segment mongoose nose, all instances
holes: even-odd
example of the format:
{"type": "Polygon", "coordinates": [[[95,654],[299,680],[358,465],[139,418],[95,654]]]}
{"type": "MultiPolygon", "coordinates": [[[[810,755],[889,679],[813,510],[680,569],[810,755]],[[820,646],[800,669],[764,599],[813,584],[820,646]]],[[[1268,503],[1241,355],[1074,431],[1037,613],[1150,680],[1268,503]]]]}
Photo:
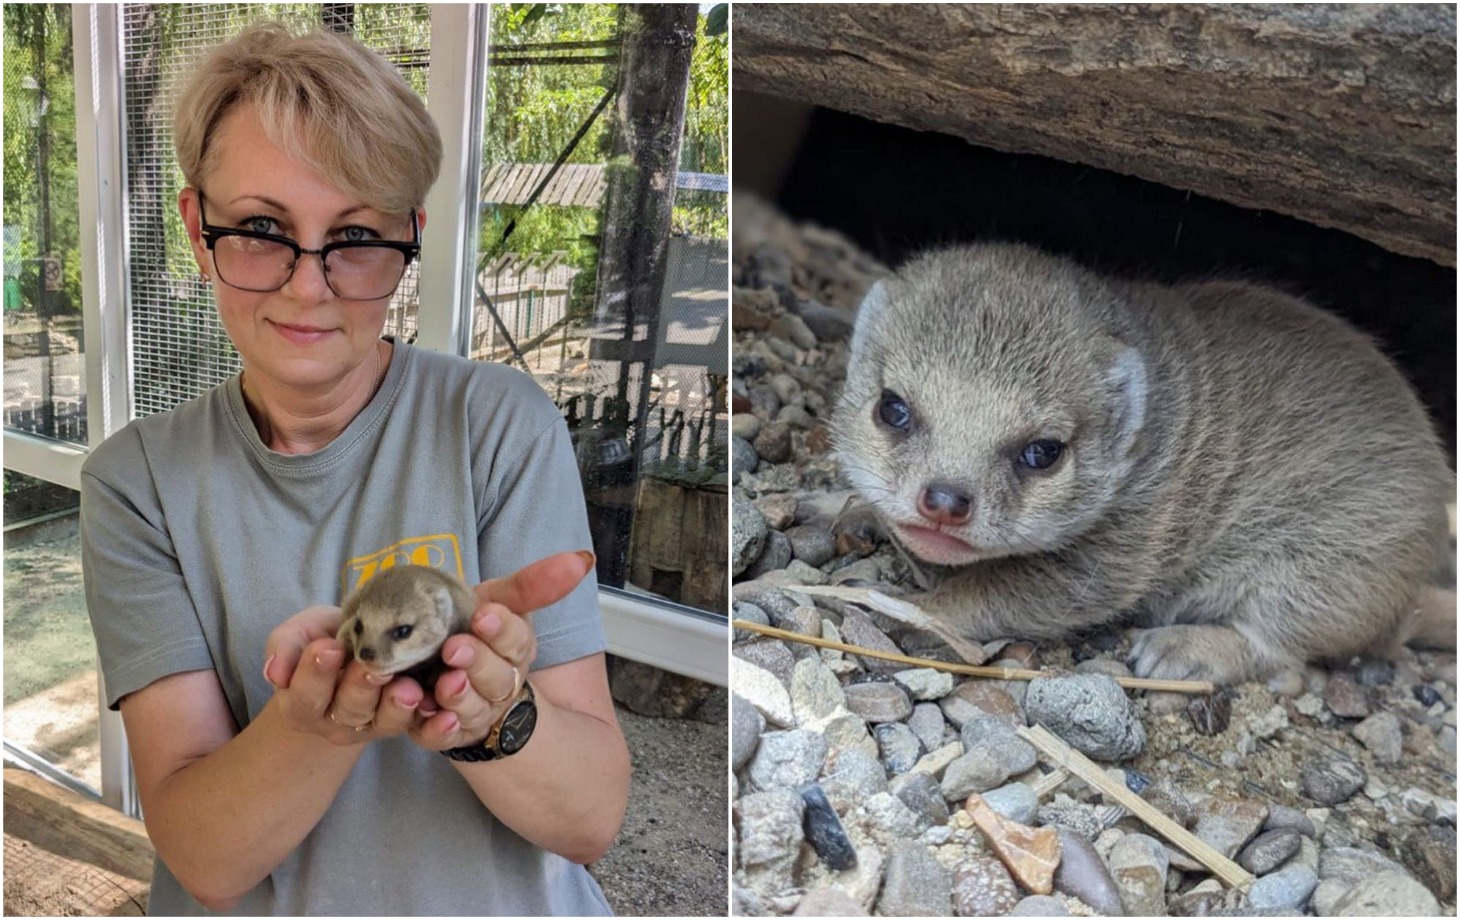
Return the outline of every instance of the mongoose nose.
{"type": "Polygon", "coordinates": [[[369,647],[363,647],[358,650],[357,654],[360,660],[365,661],[373,661],[376,657],[375,651],[369,647]]]}
{"type": "Polygon", "coordinates": [[[935,483],[925,487],[918,499],[918,511],[923,517],[936,524],[963,525],[971,518],[972,501],[969,496],[945,484],[935,483]]]}

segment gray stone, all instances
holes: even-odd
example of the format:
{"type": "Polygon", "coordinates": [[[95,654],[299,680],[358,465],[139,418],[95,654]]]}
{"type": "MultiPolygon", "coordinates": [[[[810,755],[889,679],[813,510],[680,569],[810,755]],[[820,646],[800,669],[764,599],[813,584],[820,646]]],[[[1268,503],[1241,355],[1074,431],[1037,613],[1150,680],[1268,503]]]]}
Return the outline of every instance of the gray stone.
{"type": "Polygon", "coordinates": [[[1368,877],[1391,871],[1402,871],[1402,867],[1397,863],[1377,853],[1353,847],[1329,847],[1322,850],[1318,871],[1321,879],[1337,878],[1351,886],[1368,877]]]}
{"type": "MultiPolygon", "coordinates": [[[[759,606],[746,602],[738,602],[733,605],[734,618],[764,626],[771,625],[769,614],[759,606]]],[[[760,634],[748,629],[736,627],[734,631],[733,642],[737,643],[756,639],[760,634]]]]}
{"type": "Polygon", "coordinates": [[[1027,725],[1024,710],[1007,692],[984,681],[968,681],[956,686],[952,692],[937,702],[947,721],[959,730],[969,718],[981,713],[993,715],[1003,719],[1012,726],[1027,725]]]}
{"type": "Polygon", "coordinates": [[[1402,748],[1403,738],[1401,725],[1397,716],[1392,712],[1385,710],[1373,714],[1356,725],[1351,729],[1352,735],[1371,752],[1377,762],[1384,764],[1393,764],[1398,763],[1403,753],[1402,748]]]}
{"type": "Polygon", "coordinates": [[[990,917],[1006,915],[1021,900],[1021,893],[1009,872],[999,860],[993,857],[973,856],[955,875],[953,895],[956,915],[962,917],[990,917]]]}
{"type": "Polygon", "coordinates": [[[1420,883],[1403,872],[1389,871],[1363,879],[1338,900],[1333,909],[1333,916],[1346,917],[1376,916],[1381,917],[1400,917],[1439,916],[1440,906],[1432,893],[1420,883]]]}
{"type": "Polygon", "coordinates": [[[732,769],[738,771],[749,761],[754,752],[765,726],[765,719],[753,705],[738,693],[733,693],[731,704],[731,749],[732,769]]]}
{"type": "MultiPolygon", "coordinates": [[[[850,609],[844,614],[841,629],[844,638],[847,643],[877,651],[901,654],[901,649],[862,612],[850,609]]],[[[905,665],[895,662],[873,658],[862,658],[863,665],[868,671],[883,672],[892,672],[905,669],[905,665]]]]}
{"type": "Polygon", "coordinates": [[[794,522],[799,501],[795,495],[784,493],[774,493],[758,497],[753,502],[765,517],[768,525],[771,529],[783,531],[794,522]]]}
{"type": "Polygon", "coordinates": [[[764,547],[768,530],[764,516],[749,501],[733,501],[732,505],[731,526],[732,574],[738,576],[747,570],[760,555],[764,547]]]}
{"type": "Polygon", "coordinates": [[[751,443],[763,461],[775,464],[783,463],[790,459],[792,446],[789,426],[780,422],[772,422],[763,426],[751,443]]]}
{"type": "Polygon", "coordinates": [[[1133,706],[1114,679],[1105,675],[1072,675],[1033,679],[1027,691],[1024,708],[1031,723],[1040,723],[1078,750],[1095,760],[1118,761],[1137,756],[1146,744],[1145,731],[1133,706]]]}
{"type": "Polygon", "coordinates": [[[783,686],[789,688],[796,660],[785,642],[778,639],[761,638],[752,641],[735,644],[732,650],[734,656],[754,664],[772,673],[783,686]]]}
{"type": "Polygon", "coordinates": [[[753,474],[758,468],[760,460],[759,456],[752,445],[745,439],[738,437],[732,437],[730,461],[732,476],[737,478],[743,473],[753,474]]]}
{"type": "Polygon", "coordinates": [[[1371,708],[1364,690],[1358,686],[1348,674],[1343,672],[1335,672],[1329,677],[1324,692],[1324,700],[1329,709],[1334,715],[1345,718],[1363,718],[1370,714],[1371,708]]]}
{"type": "Polygon", "coordinates": [[[931,668],[915,668],[895,672],[893,676],[908,692],[912,699],[919,701],[935,701],[945,696],[952,691],[954,684],[953,674],[931,668]]]}
{"type": "Polygon", "coordinates": [[[1121,916],[1124,911],[1119,889],[1102,859],[1088,839],[1065,828],[1058,828],[1061,847],[1061,859],[1054,877],[1055,890],[1077,898],[1104,916],[1121,916]]]}
{"type": "Polygon", "coordinates": [[[927,826],[915,812],[890,792],[883,792],[868,798],[862,806],[868,833],[886,848],[917,837],[927,826]]]}
{"type": "Polygon", "coordinates": [[[1299,911],[1304,907],[1318,884],[1317,874],[1309,867],[1302,865],[1294,865],[1263,876],[1254,882],[1248,892],[1247,907],[1254,910],[1299,911]]]}
{"type": "Polygon", "coordinates": [[[738,837],[737,859],[744,866],[756,866],[782,864],[789,870],[789,864],[794,861],[804,837],[802,818],[804,805],[799,795],[789,790],[772,790],[744,795],[735,803],[738,837]]]}
{"type": "Polygon", "coordinates": [[[871,723],[897,722],[905,719],[912,713],[912,703],[907,694],[901,687],[889,681],[869,681],[847,685],[844,689],[847,707],[856,714],[871,723]]]}
{"type": "Polygon", "coordinates": [[[1453,796],[1446,797],[1438,796],[1417,787],[1411,787],[1402,791],[1399,795],[1400,802],[1408,812],[1421,817],[1430,822],[1446,824],[1453,827],[1456,822],[1456,802],[1453,796]]]}
{"type": "Polygon", "coordinates": [[[785,727],[794,725],[794,716],[790,695],[784,684],[772,672],[732,654],[730,665],[730,685],[735,688],[735,692],[753,705],[769,723],[785,727]]]}
{"type": "Polygon", "coordinates": [[[962,801],[973,793],[992,789],[1004,783],[1010,775],[1002,763],[986,750],[976,749],[960,756],[949,764],[944,772],[942,786],[944,797],[952,802],[962,801]]]}
{"type": "Polygon", "coordinates": [[[1193,831],[1197,836],[1230,859],[1250,840],[1258,833],[1268,815],[1268,807],[1263,803],[1233,798],[1213,797],[1195,806],[1196,823],[1193,831]]]}
{"type": "Polygon", "coordinates": [[[944,745],[944,732],[946,725],[941,709],[934,703],[916,703],[911,714],[905,722],[917,736],[926,750],[933,750],[944,745]]]}
{"type": "Polygon", "coordinates": [[[1368,776],[1361,766],[1350,759],[1342,756],[1329,756],[1307,762],[1301,772],[1301,781],[1304,792],[1308,797],[1323,805],[1335,805],[1346,801],[1365,785],[1368,776]]]}
{"type": "Polygon", "coordinates": [[[983,799],[995,812],[1021,825],[1034,826],[1039,811],[1039,798],[1031,787],[1021,782],[1013,782],[981,792],[983,799]]]}
{"type": "Polygon", "coordinates": [[[761,419],[753,413],[743,412],[732,414],[730,429],[732,436],[749,441],[753,439],[761,429],[762,423],[761,419]]]}
{"type": "Polygon", "coordinates": [[[885,770],[876,757],[858,748],[852,748],[839,752],[820,783],[841,814],[857,806],[871,797],[888,789],[888,782],[885,770]]]}
{"type": "Polygon", "coordinates": [[[882,892],[877,905],[877,913],[883,916],[951,916],[953,911],[951,892],[953,875],[937,861],[925,847],[914,845],[903,845],[892,849],[888,859],[882,892]]]}
{"type": "Polygon", "coordinates": [[[849,339],[854,327],[855,313],[849,310],[825,305],[815,300],[801,302],[798,308],[798,313],[817,338],[823,342],[849,339]]]}
{"type": "Polygon", "coordinates": [[[819,567],[829,562],[835,553],[835,541],[830,532],[822,528],[810,525],[800,525],[786,531],[794,557],[810,565],[819,567]]]}
{"type": "Polygon", "coordinates": [[[923,827],[946,824],[950,814],[947,802],[942,794],[940,782],[928,773],[907,773],[893,778],[888,785],[889,790],[917,816],[923,827]]]}
{"type": "Polygon", "coordinates": [[[1104,825],[1094,806],[1078,803],[1046,803],[1040,806],[1040,820],[1042,825],[1063,828],[1092,841],[1104,830],[1104,825]]]}
{"type": "Polygon", "coordinates": [[[1069,910],[1061,900],[1055,897],[1046,895],[1031,895],[1023,898],[1006,916],[1054,917],[1059,916],[1070,916],[1069,910]]]}
{"type": "Polygon", "coordinates": [[[818,657],[801,658],[794,666],[790,688],[793,711],[798,727],[819,730],[828,719],[847,711],[842,687],[832,670],[818,657]]]}
{"type": "Polygon", "coordinates": [[[791,543],[780,530],[766,530],[764,543],[761,547],[761,554],[745,570],[745,578],[760,578],[773,572],[781,570],[791,564],[791,543]]]}
{"type": "Polygon", "coordinates": [[[1242,849],[1236,859],[1239,865],[1258,876],[1266,875],[1279,867],[1297,853],[1301,847],[1301,835],[1294,828],[1280,828],[1263,832],[1242,849]]]}
{"type": "MultiPolygon", "coordinates": [[[[796,606],[787,611],[778,610],[773,617],[773,624],[778,628],[799,634],[814,637],[821,635],[823,617],[817,608],[809,606],[796,606]]],[[[794,655],[799,648],[813,654],[817,651],[809,645],[791,643],[791,649],[794,655]]],[[[805,657],[803,654],[796,657],[805,657]]]]}
{"type": "Polygon", "coordinates": [[[1315,837],[1317,832],[1312,820],[1304,812],[1292,807],[1274,804],[1270,806],[1268,817],[1262,828],[1265,831],[1281,828],[1292,828],[1303,836],[1311,838],[1315,837]]]}
{"type": "Polygon", "coordinates": [[[763,733],[757,749],[748,766],[748,777],[753,788],[762,791],[781,789],[796,789],[816,779],[820,774],[827,751],[827,743],[819,733],[801,730],[763,733]]]}
{"type": "Polygon", "coordinates": [[[868,731],[867,724],[860,718],[847,711],[840,715],[830,717],[818,729],[827,740],[829,757],[839,757],[851,748],[859,750],[875,761],[877,756],[877,744],[868,731]]]}
{"type": "Polygon", "coordinates": [[[1453,900],[1456,890],[1456,830],[1452,827],[1428,826],[1416,830],[1408,835],[1400,846],[1398,855],[1405,867],[1441,901],[1453,900]]]}
{"type": "Polygon", "coordinates": [[[877,725],[873,733],[878,745],[880,759],[891,774],[905,773],[912,769],[924,752],[921,744],[917,737],[907,725],[899,721],[877,725]]]}
{"type": "Polygon", "coordinates": [[[967,751],[984,750],[1005,767],[1009,775],[1018,775],[1033,769],[1037,762],[1037,753],[1033,745],[1018,736],[1015,730],[1006,720],[976,709],[968,715],[960,730],[960,739],[967,751]]]}
{"type": "Polygon", "coordinates": [[[1132,833],[1121,837],[1112,848],[1108,861],[1111,875],[1117,887],[1127,916],[1165,916],[1165,893],[1169,859],[1164,845],[1153,837],[1132,833]]]}
{"type": "Polygon", "coordinates": [[[1195,814],[1193,806],[1183,790],[1170,777],[1158,777],[1152,784],[1140,792],[1140,796],[1159,811],[1185,828],[1190,828],[1195,823],[1195,814]]]}
{"type": "Polygon", "coordinates": [[[870,915],[853,896],[838,888],[830,887],[818,887],[807,892],[801,899],[792,915],[800,917],[864,917],[870,915]]]}

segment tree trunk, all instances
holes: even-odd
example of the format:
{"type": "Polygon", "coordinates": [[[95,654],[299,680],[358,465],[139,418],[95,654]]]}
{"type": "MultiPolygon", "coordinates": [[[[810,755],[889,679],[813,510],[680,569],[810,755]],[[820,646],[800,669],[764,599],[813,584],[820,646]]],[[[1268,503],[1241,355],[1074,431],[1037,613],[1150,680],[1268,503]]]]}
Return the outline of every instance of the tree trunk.
{"type": "Polygon", "coordinates": [[[800,100],[912,128],[952,134],[997,150],[1048,156],[1127,174],[1251,208],[1272,210],[1354,234],[1396,252],[1455,266],[1456,14],[1451,5],[1266,5],[748,4],[735,7],[735,88],[800,100]]]}

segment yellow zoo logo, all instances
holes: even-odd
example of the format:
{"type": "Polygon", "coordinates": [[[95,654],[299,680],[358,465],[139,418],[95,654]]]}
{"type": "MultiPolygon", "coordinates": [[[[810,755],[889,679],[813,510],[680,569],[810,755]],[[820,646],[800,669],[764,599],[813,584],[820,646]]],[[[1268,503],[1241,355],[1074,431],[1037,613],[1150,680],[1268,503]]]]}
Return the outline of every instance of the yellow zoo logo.
{"type": "Polygon", "coordinates": [[[342,595],[347,595],[382,571],[400,565],[415,564],[452,572],[460,578],[465,579],[458,542],[454,534],[441,534],[406,539],[374,553],[349,560],[344,569],[342,595]]]}

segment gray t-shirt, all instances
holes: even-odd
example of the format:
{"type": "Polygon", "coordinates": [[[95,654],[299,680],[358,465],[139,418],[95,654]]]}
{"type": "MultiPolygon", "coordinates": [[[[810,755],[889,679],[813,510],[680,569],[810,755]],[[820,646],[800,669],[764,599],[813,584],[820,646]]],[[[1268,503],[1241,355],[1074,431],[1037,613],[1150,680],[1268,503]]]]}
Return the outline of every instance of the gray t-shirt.
{"type": "MultiPolygon", "coordinates": [[[[536,383],[515,370],[399,345],[376,397],[330,445],[311,455],[282,455],[265,447],[248,417],[237,377],[172,411],[134,421],[95,450],[82,468],[83,577],[110,705],[166,675],[201,669],[215,670],[240,728],[257,716],[274,692],[262,675],[266,637],[277,624],[311,604],[337,605],[355,584],[390,560],[445,567],[473,585],[559,551],[592,548],[581,488],[565,422],[536,383]]],[[[401,737],[370,743],[320,823],[278,868],[234,907],[236,914],[463,915],[609,914],[602,892],[584,868],[530,844],[494,818],[446,759],[401,737]]],[[[565,600],[535,613],[539,669],[605,650],[595,582],[591,574],[565,600]]],[[[205,913],[158,859],[148,908],[155,914],[205,913]]]]}

